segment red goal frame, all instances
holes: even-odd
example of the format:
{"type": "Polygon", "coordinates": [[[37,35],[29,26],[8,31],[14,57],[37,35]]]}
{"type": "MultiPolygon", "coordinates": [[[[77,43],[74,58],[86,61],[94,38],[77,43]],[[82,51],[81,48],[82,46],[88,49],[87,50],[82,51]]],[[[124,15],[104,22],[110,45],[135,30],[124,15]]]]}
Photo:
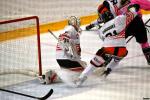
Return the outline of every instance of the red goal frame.
{"type": "Polygon", "coordinates": [[[40,27],[39,20],[38,16],[30,16],[28,17],[20,18],[9,20],[4,21],[0,21],[0,24],[4,24],[17,22],[22,21],[28,20],[32,20],[32,19],[36,21],[36,25],[37,35],[37,41],[38,43],[37,42],[38,46],[37,44],[38,48],[38,59],[39,67],[38,65],[39,69],[39,76],[43,75],[42,74],[42,67],[41,54],[41,50],[40,37],[40,27]]]}

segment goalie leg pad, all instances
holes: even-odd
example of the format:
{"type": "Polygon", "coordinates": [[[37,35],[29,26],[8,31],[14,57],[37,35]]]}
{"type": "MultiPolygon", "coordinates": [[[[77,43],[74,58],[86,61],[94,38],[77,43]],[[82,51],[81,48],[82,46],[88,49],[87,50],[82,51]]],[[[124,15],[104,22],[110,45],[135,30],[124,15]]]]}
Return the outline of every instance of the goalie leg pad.
{"type": "Polygon", "coordinates": [[[68,59],[57,59],[57,63],[59,64],[61,68],[64,68],[70,70],[74,71],[72,70],[77,71],[83,71],[84,67],[82,66],[84,65],[79,62],[81,61],[75,61],[68,59]]]}

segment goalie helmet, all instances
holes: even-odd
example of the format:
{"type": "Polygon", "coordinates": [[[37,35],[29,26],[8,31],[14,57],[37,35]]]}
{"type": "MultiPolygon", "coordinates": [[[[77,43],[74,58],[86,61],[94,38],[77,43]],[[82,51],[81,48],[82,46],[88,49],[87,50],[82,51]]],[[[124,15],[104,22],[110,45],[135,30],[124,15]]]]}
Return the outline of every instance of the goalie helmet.
{"type": "Polygon", "coordinates": [[[80,26],[80,19],[78,17],[72,16],[70,17],[69,17],[68,21],[68,25],[72,25],[77,27],[78,29],[80,26]]]}

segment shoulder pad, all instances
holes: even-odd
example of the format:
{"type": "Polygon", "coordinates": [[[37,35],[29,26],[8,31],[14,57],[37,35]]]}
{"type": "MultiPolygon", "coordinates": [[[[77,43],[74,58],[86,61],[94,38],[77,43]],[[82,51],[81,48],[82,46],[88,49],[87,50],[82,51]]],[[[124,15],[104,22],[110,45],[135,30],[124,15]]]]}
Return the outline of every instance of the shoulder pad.
{"type": "Polygon", "coordinates": [[[74,27],[71,25],[69,25],[65,27],[64,31],[67,32],[71,32],[76,31],[74,27]]]}

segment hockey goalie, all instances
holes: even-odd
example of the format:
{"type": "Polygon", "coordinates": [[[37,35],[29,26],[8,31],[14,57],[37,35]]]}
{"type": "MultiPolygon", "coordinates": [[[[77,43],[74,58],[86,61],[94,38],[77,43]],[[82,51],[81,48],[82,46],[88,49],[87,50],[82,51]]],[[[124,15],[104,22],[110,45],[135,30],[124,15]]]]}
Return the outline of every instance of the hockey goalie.
{"type": "Polygon", "coordinates": [[[63,82],[72,87],[76,86],[75,85],[73,82],[73,80],[75,80],[83,70],[86,65],[87,64],[83,61],[81,61],[81,54],[80,39],[81,31],[82,33],[80,26],[80,20],[79,18],[75,16],[70,16],[68,20],[68,24],[65,28],[63,33],[59,35],[58,42],[56,48],[56,60],[59,65],[61,69],[56,71],[52,70],[49,71],[45,73],[46,74],[41,76],[40,79],[41,83],[48,84],[54,83],[57,82],[63,82]]]}

